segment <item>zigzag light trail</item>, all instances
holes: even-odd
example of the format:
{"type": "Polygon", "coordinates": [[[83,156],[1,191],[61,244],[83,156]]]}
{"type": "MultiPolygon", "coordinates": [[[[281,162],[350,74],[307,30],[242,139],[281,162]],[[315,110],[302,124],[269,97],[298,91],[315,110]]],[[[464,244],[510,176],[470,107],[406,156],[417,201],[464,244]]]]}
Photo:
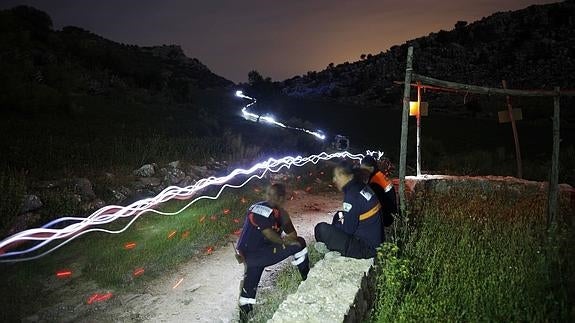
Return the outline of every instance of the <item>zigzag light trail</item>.
{"type": "Polygon", "coordinates": [[[113,205],[104,207],[96,211],[86,218],[80,217],[63,217],[50,222],[42,227],[26,230],[15,234],[5,239],[0,242],[0,262],[16,262],[37,259],[50,253],[65,245],[81,235],[92,232],[121,233],[128,229],[142,214],[149,212],[164,215],[176,215],[182,212],[200,199],[217,199],[226,187],[235,188],[241,188],[254,178],[262,178],[268,172],[274,173],[292,166],[300,167],[310,162],[316,164],[321,161],[337,158],[349,158],[357,160],[363,158],[364,154],[352,154],[346,151],[329,154],[324,152],[306,157],[297,156],[297,157],[288,156],[278,159],[270,158],[266,161],[258,163],[248,169],[235,169],[227,175],[222,177],[209,177],[200,180],[193,185],[181,188],[176,186],[167,187],[155,197],[143,199],[124,207],[113,205]],[[161,212],[152,208],[157,205],[173,199],[185,200],[189,199],[199,191],[213,185],[222,185],[216,195],[212,196],[201,195],[195,198],[179,210],[174,212],[161,212]],[[124,227],[118,230],[110,230],[96,226],[101,226],[125,217],[133,217],[124,227]],[[41,241],[36,245],[25,250],[5,252],[10,246],[30,241],[41,241]],[[63,239],[58,244],[37,255],[33,255],[26,257],[19,257],[38,250],[54,241],[63,239]],[[238,175],[252,175],[244,181],[237,185],[227,183],[238,175]],[[77,221],[61,229],[50,228],[63,221],[77,221]],[[261,173],[253,174],[259,170],[261,173]]]}
{"type": "Polygon", "coordinates": [[[256,103],[258,101],[254,98],[250,97],[246,95],[241,91],[236,91],[235,96],[248,99],[253,101],[241,109],[244,118],[253,121],[259,122],[261,120],[266,122],[283,128],[301,131],[314,136],[319,139],[325,140],[326,136],[320,130],[316,131],[312,131],[307,129],[296,127],[290,126],[280,122],[276,121],[273,117],[264,115],[258,115],[248,111],[248,108],[256,103]]]}

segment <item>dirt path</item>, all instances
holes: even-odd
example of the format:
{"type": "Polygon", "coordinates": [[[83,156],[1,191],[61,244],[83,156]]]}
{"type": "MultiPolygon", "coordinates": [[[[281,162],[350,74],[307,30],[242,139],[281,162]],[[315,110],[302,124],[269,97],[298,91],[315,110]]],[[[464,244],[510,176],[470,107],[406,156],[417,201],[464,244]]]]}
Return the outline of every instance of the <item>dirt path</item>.
{"type": "MultiPolygon", "coordinates": [[[[115,321],[132,322],[146,321],[155,322],[229,322],[237,321],[237,300],[239,293],[239,285],[243,272],[243,266],[238,264],[235,259],[233,249],[230,245],[214,251],[210,256],[203,256],[192,260],[188,263],[181,266],[175,273],[171,273],[162,278],[149,284],[145,293],[120,296],[115,306],[107,311],[107,316],[115,321]],[[176,288],[173,287],[180,282],[176,288]]],[[[294,224],[299,235],[304,237],[309,241],[313,240],[313,227],[318,222],[331,220],[331,215],[339,208],[341,201],[338,193],[327,193],[319,195],[311,195],[301,191],[296,191],[293,199],[287,203],[286,208],[291,215],[294,224]]],[[[260,285],[264,288],[273,284],[273,279],[269,279],[281,265],[280,263],[265,272],[260,285]]],[[[85,322],[93,322],[93,319],[86,319],[85,322]]]]}

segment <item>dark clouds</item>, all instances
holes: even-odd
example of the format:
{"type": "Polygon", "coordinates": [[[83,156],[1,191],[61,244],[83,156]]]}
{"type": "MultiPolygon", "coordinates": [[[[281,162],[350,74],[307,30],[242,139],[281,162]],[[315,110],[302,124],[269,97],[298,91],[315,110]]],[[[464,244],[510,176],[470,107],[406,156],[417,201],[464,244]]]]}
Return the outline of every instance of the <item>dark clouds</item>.
{"type": "Polygon", "coordinates": [[[337,63],[357,60],[362,53],[378,53],[396,44],[443,29],[450,30],[458,20],[474,21],[495,12],[520,9],[532,4],[552,3],[557,1],[517,0],[469,0],[465,1],[443,0],[414,0],[408,1],[386,0],[169,0],[162,1],[140,0],[19,0],[2,0],[0,8],[8,8],[25,3],[47,12],[52,16],[56,29],[68,25],[76,25],[118,42],[143,45],[180,44],[188,56],[197,58],[216,73],[234,81],[245,81],[250,70],[255,69],[275,80],[280,80],[312,70],[324,69],[330,62],[337,63]]]}

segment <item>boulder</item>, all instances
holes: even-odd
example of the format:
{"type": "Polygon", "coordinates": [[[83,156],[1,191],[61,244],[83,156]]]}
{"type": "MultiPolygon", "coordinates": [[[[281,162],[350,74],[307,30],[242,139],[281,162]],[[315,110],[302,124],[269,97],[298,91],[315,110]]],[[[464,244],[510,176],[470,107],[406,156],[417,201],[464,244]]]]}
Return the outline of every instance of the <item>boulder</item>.
{"type": "Polygon", "coordinates": [[[97,197],[93,190],[92,184],[88,179],[84,178],[79,178],[75,180],[74,187],[74,192],[78,194],[82,197],[82,200],[92,200],[97,197]]]}
{"type": "Polygon", "coordinates": [[[186,177],[186,174],[180,169],[176,168],[175,168],[168,169],[167,175],[164,178],[164,182],[168,185],[174,185],[178,184],[183,181],[186,177]]]}
{"type": "Polygon", "coordinates": [[[25,195],[23,199],[19,214],[27,213],[38,209],[42,207],[44,205],[43,204],[39,197],[35,195],[25,195]]]}
{"type": "Polygon", "coordinates": [[[171,168],[180,168],[181,164],[181,162],[179,161],[175,161],[168,163],[168,166],[171,168]]]}
{"type": "Polygon", "coordinates": [[[145,164],[138,169],[133,171],[133,175],[140,177],[150,177],[154,175],[155,173],[155,164],[145,164]]]}
{"type": "Polygon", "coordinates": [[[95,199],[91,201],[84,203],[81,205],[81,209],[86,212],[89,211],[94,211],[106,206],[106,202],[100,199],[95,199]]]}

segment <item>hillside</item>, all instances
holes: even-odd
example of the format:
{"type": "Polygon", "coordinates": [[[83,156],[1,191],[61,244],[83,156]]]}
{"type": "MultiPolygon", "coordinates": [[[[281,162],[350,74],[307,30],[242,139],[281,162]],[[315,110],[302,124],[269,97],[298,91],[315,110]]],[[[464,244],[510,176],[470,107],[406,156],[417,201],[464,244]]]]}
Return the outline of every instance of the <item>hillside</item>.
{"type": "Polygon", "coordinates": [[[83,29],[70,26],[55,31],[52,27],[52,20],[48,14],[30,7],[22,6],[0,11],[0,85],[2,89],[0,96],[0,107],[3,111],[22,112],[50,111],[67,112],[74,109],[75,97],[82,95],[115,97],[120,98],[131,97],[137,101],[143,97],[154,97],[158,101],[166,103],[189,103],[194,101],[194,91],[231,86],[232,82],[212,73],[208,68],[196,59],[186,57],[179,46],[170,46],[142,47],[117,43],[103,38],[83,29]]]}
{"type": "MultiPolygon", "coordinates": [[[[322,71],[312,72],[286,80],[282,83],[283,93],[295,97],[333,99],[343,102],[365,105],[388,106],[400,102],[402,87],[394,85],[393,81],[404,81],[407,46],[414,45],[414,70],[421,74],[441,79],[486,86],[501,87],[501,80],[506,79],[510,87],[531,89],[538,88],[550,89],[556,86],[575,88],[575,0],[546,5],[535,5],[518,11],[497,13],[470,24],[461,20],[455,24],[455,28],[449,31],[442,30],[407,42],[376,54],[362,55],[359,61],[336,65],[330,64],[322,71]]],[[[435,102],[434,106],[451,104],[448,102],[435,102]]]]}

